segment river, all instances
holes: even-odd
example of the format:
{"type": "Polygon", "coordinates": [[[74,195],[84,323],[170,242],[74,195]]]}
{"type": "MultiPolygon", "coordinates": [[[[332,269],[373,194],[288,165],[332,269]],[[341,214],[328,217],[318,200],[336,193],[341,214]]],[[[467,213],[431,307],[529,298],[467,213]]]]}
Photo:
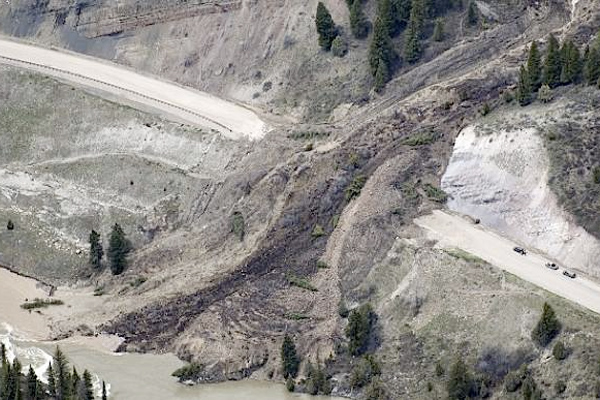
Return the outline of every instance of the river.
{"type": "MultiPolygon", "coordinates": [[[[106,381],[109,389],[109,398],[113,400],[189,400],[193,399],[208,400],[334,400],[333,397],[302,395],[287,392],[284,385],[265,381],[249,380],[192,386],[187,386],[179,383],[170,373],[185,364],[172,354],[155,355],[151,354],[113,353],[99,346],[94,346],[83,340],[68,340],[60,342],[60,347],[81,374],[85,368],[93,372],[96,389],[99,393],[101,380],[106,381]]],[[[57,343],[31,339],[43,337],[46,332],[36,332],[35,329],[40,326],[37,315],[28,313],[18,309],[23,297],[37,289],[31,280],[11,273],[5,270],[0,270],[0,341],[6,345],[9,357],[18,357],[26,370],[31,363],[39,376],[45,381],[45,371],[57,343]]]]}

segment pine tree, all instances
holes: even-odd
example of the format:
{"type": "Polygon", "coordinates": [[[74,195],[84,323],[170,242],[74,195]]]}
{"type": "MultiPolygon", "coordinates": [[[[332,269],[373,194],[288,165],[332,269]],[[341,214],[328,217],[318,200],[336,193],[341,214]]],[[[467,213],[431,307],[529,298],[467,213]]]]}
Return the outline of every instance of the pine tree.
{"type": "Polygon", "coordinates": [[[17,400],[22,400],[21,381],[21,375],[22,365],[16,357],[13,362],[12,373],[12,379],[14,383],[14,394],[12,399],[17,400]]]}
{"type": "Polygon", "coordinates": [[[411,7],[410,17],[409,22],[409,27],[411,26],[415,29],[418,34],[419,39],[422,34],[425,22],[425,18],[427,13],[427,9],[426,0],[412,0],[411,7]]]}
{"type": "Polygon", "coordinates": [[[100,400],[107,400],[108,396],[107,395],[107,391],[105,381],[102,381],[102,399],[100,400]]]}
{"type": "Polygon", "coordinates": [[[556,335],[560,332],[561,326],[552,307],[548,304],[544,303],[541,317],[537,324],[532,332],[532,339],[538,344],[543,347],[549,344],[556,335]]]}
{"type": "Polygon", "coordinates": [[[449,378],[447,384],[448,398],[454,400],[462,400],[467,398],[471,391],[473,384],[473,380],[466,366],[460,357],[452,366],[449,372],[449,378]]]}
{"type": "Polygon", "coordinates": [[[119,224],[114,224],[109,241],[108,257],[110,262],[110,267],[113,275],[119,275],[127,268],[127,256],[131,249],[130,244],[119,224]]]}
{"type": "Polygon", "coordinates": [[[317,8],[315,20],[316,25],[319,36],[318,42],[320,47],[326,51],[330,50],[332,42],[337,35],[337,29],[331,15],[323,3],[319,1],[317,8]]]}
{"type": "Polygon", "coordinates": [[[369,61],[372,75],[375,76],[377,73],[379,62],[384,62],[388,68],[389,73],[396,57],[396,54],[393,48],[389,33],[384,21],[378,17],[375,23],[374,33],[369,50],[369,61]]]}
{"type": "Polygon", "coordinates": [[[374,84],[374,88],[376,92],[380,92],[384,88],[386,84],[389,80],[389,73],[388,68],[386,63],[380,60],[378,64],[378,69],[375,76],[374,84]]]}
{"type": "Polygon", "coordinates": [[[68,362],[66,357],[57,345],[53,358],[54,370],[56,377],[56,400],[66,400],[70,398],[71,392],[71,377],[69,371],[69,367],[68,362]]]}
{"type": "Polygon", "coordinates": [[[71,393],[77,395],[79,392],[79,387],[81,383],[81,379],[75,367],[73,367],[70,383],[71,383],[71,393]]]}
{"type": "Polygon", "coordinates": [[[57,389],[55,375],[52,365],[52,362],[50,362],[47,370],[48,378],[48,390],[50,397],[54,399],[55,398],[57,397],[57,389]]]}
{"type": "Polygon", "coordinates": [[[281,352],[283,372],[284,378],[290,377],[295,378],[297,375],[299,369],[300,361],[298,356],[296,352],[295,344],[290,336],[286,334],[283,341],[282,346],[281,352]]]}
{"type": "Polygon", "coordinates": [[[584,75],[587,85],[594,85],[600,77],[600,50],[595,46],[591,47],[586,49],[585,61],[584,70],[584,75]]]}
{"type": "Polygon", "coordinates": [[[372,329],[375,318],[375,315],[370,304],[367,303],[354,310],[350,313],[345,331],[346,336],[349,340],[348,348],[351,355],[357,356],[362,354],[367,350],[372,329]]]}
{"type": "Polygon", "coordinates": [[[540,87],[542,83],[542,68],[541,57],[539,51],[537,42],[533,41],[530,48],[527,64],[527,70],[530,81],[532,91],[537,91],[540,87]]]}
{"type": "Polygon", "coordinates": [[[404,50],[404,60],[409,63],[414,63],[418,61],[421,55],[421,47],[419,38],[419,34],[411,24],[407,31],[405,39],[404,50]]]}
{"type": "Polygon", "coordinates": [[[362,7],[362,0],[353,0],[350,10],[350,24],[352,33],[356,39],[362,39],[368,36],[369,27],[369,23],[365,14],[362,7]]]}
{"type": "Polygon", "coordinates": [[[518,101],[521,106],[525,106],[531,103],[532,99],[532,93],[530,80],[527,71],[524,66],[521,66],[519,75],[519,79],[517,97],[518,101]]]}
{"type": "Polygon", "coordinates": [[[560,83],[560,77],[562,69],[562,59],[559,48],[559,44],[555,37],[551,34],[549,39],[547,52],[543,70],[543,82],[552,88],[557,87],[560,83]]]}
{"type": "Polygon", "coordinates": [[[444,39],[444,22],[443,18],[437,18],[435,22],[434,30],[433,35],[433,40],[439,42],[443,41],[444,39]]]}
{"type": "Polygon", "coordinates": [[[104,252],[100,238],[100,234],[93,230],[92,230],[89,236],[90,252],[90,257],[89,262],[92,267],[97,270],[101,270],[102,266],[102,259],[104,255],[104,252]]]}
{"type": "Polygon", "coordinates": [[[560,78],[562,84],[569,84],[578,82],[581,76],[582,71],[581,56],[578,49],[572,41],[565,41],[561,50],[562,61],[561,80],[560,78]]]}
{"type": "Polygon", "coordinates": [[[80,399],[83,400],[93,400],[94,398],[93,386],[92,377],[91,373],[86,369],[83,374],[83,378],[81,386],[80,399]]]}
{"type": "Polygon", "coordinates": [[[29,369],[27,376],[27,400],[42,400],[42,388],[37,376],[31,365],[30,364],[29,369]]]}
{"type": "Polygon", "coordinates": [[[467,23],[471,26],[472,26],[476,25],[479,19],[478,11],[474,1],[470,1],[469,4],[467,12],[467,23]]]}

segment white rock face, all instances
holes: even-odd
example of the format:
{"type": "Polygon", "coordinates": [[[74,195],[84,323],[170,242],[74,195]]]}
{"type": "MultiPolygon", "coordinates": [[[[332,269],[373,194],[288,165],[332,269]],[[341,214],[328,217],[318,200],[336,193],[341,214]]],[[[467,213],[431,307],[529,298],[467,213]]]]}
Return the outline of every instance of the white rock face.
{"type": "Polygon", "coordinates": [[[540,249],[568,268],[575,268],[600,277],[600,242],[575,223],[574,219],[559,206],[556,198],[548,186],[549,161],[542,139],[535,128],[495,131],[490,134],[483,134],[480,127],[470,126],[462,131],[456,140],[453,154],[442,181],[442,187],[451,197],[448,206],[452,210],[478,218],[485,224],[521,242],[526,246],[540,249]]]}

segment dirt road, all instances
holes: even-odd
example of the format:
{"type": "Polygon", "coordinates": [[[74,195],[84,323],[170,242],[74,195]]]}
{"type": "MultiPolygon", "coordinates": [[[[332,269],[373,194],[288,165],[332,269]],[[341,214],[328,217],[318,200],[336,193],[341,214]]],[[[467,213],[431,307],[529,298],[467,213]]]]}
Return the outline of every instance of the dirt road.
{"type": "Polygon", "coordinates": [[[458,248],[477,256],[489,263],[532,283],[548,291],[572,301],[595,312],[600,314],[600,285],[579,275],[574,279],[564,276],[562,267],[557,271],[551,270],[545,267],[545,263],[551,261],[539,253],[530,250],[526,256],[521,255],[513,251],[513,247],[519,245],[503,237],[486,229],[480,225],[475,225],[463,217],[436,209],[432,214],[415,219],[415,223],[426,230],[429,237],[438,241],[438,245],[444,248],[458,248]]]}
{"type": "Polygon", "coordinates": [[[128,103],[132,103],[181,121],[214,129],[233,139],[244,137],[255,139],[261,138],[267,130],[264,122],[251,110],[208,94],[141,74],[119,65],[81,55],[48,49],[0,38],[0,62],[34,70],[93,89],[103,94],[108,94],[111,99],[124,99],[128,103]]]}

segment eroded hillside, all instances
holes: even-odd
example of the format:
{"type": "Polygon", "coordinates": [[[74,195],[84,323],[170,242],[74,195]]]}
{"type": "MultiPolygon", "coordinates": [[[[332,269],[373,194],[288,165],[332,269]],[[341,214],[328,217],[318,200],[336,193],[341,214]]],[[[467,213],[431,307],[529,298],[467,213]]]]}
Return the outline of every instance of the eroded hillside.
{"type": "MultiPolygon", "coordinates": [[[[391,398],[431,398],[445,395],[446,372],[457,356],[462,354],[494,398],[505,398],[502,381],[508,372],[527,362],[539,384],[552,394],[551,377],[561,373],[568,382],[565,398],[586,398],[594,388],[587,384],[598,349],[597,316],[463,253],[439,249],[411,222],[416,216],[442,206],[446,197],[439,184],[459,202],[462,193],[481,209],[460,209],[479,216],[484,224],[498,227],[566,262],[581,247],[589,253],[576,266],[594,276],[593,226],[571,220],[570,211],[580,218],[597,213],[579,214],[584,197],[565,196],[559,189],[575,178],[547,133],[573,123],[580,129],[594,119],[598,93],[586,88],[587,101],[572,87],[559,92],[555,103],[523,109],[505,104],[501,94],[514,88],[518,66],[525,60],[528,43],[552,32],[574,38],[582,47],[599,28],[598,6],[591,1],[567,2],[477,2],[480,12],[489,14],[484,27],[464,28],[464,10],[448,14],[448,41],[429,44],[419,64],[403,66],[381,94],[372,93],[366,55],[368,42],[352,40],[348,56],[336,59],[318,50],[313,17],[317,2],[120,2],[22,1],[0,8],[3,32],[109,59],[186,84],[253,104],[280,124],[261,141],[230,140],[101,100],[86,92],[36,75],[2,67],[2,156],[0,216],[15,220],[16,229],[0,233],[0,260],[43,279],[63,282],[79,278],[84,289],[59,288],[72,303],[69,315],[50,312],[57,337],[81,331],[106,331],[124,336],[126,351],[173,351],[183,359],[204,364],[200,377],[209,381],[247,377],[281,379],[280,344],[285,333],[293,335],[302,359],[328,363],[335,393],[356,397],[362,391],[350,389],[351,371],[358,361],[344,352],[346,319],[339,312],[340,302],[351,308],[370,301],[379,315],[378,338],[370,348],[381,362],[383,381],[391,398]],[[92,274],[87,264],[86,241],[90,228],[107,234],[114,221],[122,225],[135,244],[129,268],[123,275],[92,274]],[[573,352],[563,365],[533,344],[530,334],[543,303],[550,300],[566,327],[560,337],[573,352]],[[525,179],[493,198],[501,210],[489,206],[486,194],[499,189],[497,173],[475,168],[489,161],[525,179]],[[461,151],[463,141],[491,151],[455,174],[460,191],[452,189],[453,159],[478,157],[461,151]],[[526,196],[542,185],[545,207],[526,196]],[[462,186],[466,171],[483,175],[462,186]],[[500,225],[497,219],[516,207],[520,209],[500,225]],[[511,143],[513,135],[531,135],[526,142],[511,143]],[[481,119],[481,109],[487,102],[492,113],[481,119]],[[558,202],[543,184],[558,188],[558,202]],[[95,289],[103,295],[83,303],[95,289]],[[552,158],[541,155],[545,145],[552,158]],[[527,219],[532,225],[513,223],[527,219]]],[[[334,19],[347,29],[347,7],[344,1],[327,1],[334,19]]],[[[368,2],[367,13],[373,17],[376,6],[368,2]]]]}

